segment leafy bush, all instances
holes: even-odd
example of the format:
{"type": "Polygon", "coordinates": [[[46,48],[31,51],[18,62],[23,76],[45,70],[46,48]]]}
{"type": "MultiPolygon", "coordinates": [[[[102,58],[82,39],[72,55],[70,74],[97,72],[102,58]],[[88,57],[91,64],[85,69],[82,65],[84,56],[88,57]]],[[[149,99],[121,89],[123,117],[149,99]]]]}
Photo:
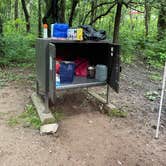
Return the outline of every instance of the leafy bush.
{"type": "Polygon", "coordinates": [[[143,56],[147,63],[155,67],[160,67],[165,62],[166,58],[166,39],[159,41],[158,41],[154,38],[151,38],[147,39],[142,39],[138,41],[139,49],[142,49],[143,53],[143,56]]]}
{"type": "Polygon", "coordinates": [[[34,46],[35,36],[31,34],[22,34],[22,35],[18,33],[14,34],[15,33],[9,33],[11,34],[4,35],[3,40],[4,46],[3,44],[3,49],[4,55],[1,55],[0,58],[0,66],[7,66],[11,64],[11,63],[16,65],[22,63],[33,63],[34,61],[35,50],[34,46]]]}

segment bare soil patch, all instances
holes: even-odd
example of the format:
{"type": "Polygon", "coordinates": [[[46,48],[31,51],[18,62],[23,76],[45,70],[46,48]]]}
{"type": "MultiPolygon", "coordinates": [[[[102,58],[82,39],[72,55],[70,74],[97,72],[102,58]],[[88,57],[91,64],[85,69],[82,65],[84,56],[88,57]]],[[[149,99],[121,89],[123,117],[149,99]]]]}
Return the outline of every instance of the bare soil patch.
{"type": "MultiPolygon", "coordinates": [[[[71,166],[115,166],[119,165],[130,166],[166,166],[166,116],[163,112],[161,124],[160,139],[156,140],[154,139],[157,116],[158,98],[154,101],[149,101],[145,96],[146,91],[156,91],[160,93],[161,81],[153,81],[149,79],[150,71],[141,64],[126,66],[124,67],[122,73],[120,93],[118,95],[111,90],[111,102],[119,108],[128,112],[128,116],[125,118],[110,117],[99,112],[100,108],[97,104],[93,104],[89,98],[83,93],[79,92],[72,94],[67,94],[63,97],[59,98],[55,110],[59,112],[63,112],[64,116],[60,122],[60,127],[56,135],[40,136],[38,130],[27,128],[20,124],[11,128],[7,123],[8,119],[13,116],[16,116],[23,112],[26,104],[30,102],[30,96],[34,90],[34,82],[27,78],[21,78],[15,81],[11,81],[0,89],[0,166],[33,166],[71,166]]],[[[17,75],[22,75],[21,73],[31,74],[30,70],[20,72],[20,69],[7,69],[17,75]]],[[[94,88],[94,90],[104,96],[105,96],[105,92],[103,88],[94,88]]]]}

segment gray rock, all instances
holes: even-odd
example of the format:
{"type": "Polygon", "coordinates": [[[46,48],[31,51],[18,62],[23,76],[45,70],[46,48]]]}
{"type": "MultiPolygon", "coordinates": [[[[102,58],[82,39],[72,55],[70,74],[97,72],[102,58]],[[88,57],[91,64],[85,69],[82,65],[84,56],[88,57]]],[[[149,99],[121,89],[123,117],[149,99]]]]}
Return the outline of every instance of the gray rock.
{"type": "Polygon", "coordinates": [[[40,127],[40,133],[41,135],[46,134],[51,134],[56,133],[59,126],[57,123],[53,123],[55,124],[50,124],[44,125],[40,127]]]}

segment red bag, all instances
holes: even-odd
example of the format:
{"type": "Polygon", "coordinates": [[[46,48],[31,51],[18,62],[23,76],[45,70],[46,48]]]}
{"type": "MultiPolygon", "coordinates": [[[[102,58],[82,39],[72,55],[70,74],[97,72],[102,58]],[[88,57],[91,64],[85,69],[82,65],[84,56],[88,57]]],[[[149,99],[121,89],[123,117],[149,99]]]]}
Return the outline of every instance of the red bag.
{"type": "Polygon", "coordinates": [[[88,61],[87,60],[83,58],[78,58],[80,59],[75,60],[75,66],[76,64],[75,71],[75,75],[78,76],[87,77],[87,73],[88,75],[87,71],[88,65],[88,61]]]}
{"type": "Polygon", "coordinates": [[[55,70],[56,68],[56,73],[59,74],[60,66],[60,62],[64,59],[61,57],[57,56],[56,59],[55,70]]]}

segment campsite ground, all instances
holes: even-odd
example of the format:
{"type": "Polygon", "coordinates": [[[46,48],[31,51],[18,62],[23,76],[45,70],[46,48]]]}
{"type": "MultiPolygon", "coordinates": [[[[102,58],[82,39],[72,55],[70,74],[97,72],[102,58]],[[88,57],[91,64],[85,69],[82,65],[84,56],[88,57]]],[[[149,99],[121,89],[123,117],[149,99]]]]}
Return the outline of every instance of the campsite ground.
{"type": "MultiPolygon", "coordinates": [[[[0,166],[7,166],[67,166],[115,166],[119,165],[130,166],[162,166],[166,165],[166,114],[162,114],[160,137],[159,140],[154,139],[157,116],[157,111],[159,100],[158,96],[161,90],[161,78],[158,72],[144,67],[143,63],[140,62],[135,65],[124,65],[121,77],[120,91],[119,95],[111,91],[111,101],[119,109],[128,113],[126,117],[122,118],[116,117],[111,117],[100,112],[100,106],[93,103],[89,97],[85,96],[85,93],[81,93],[68,94],[59,100],[55,109],[63,113],[63,117],[59,123],[60,127],[57,134],[51,135],[40,136],[39,131],[20,123],[10,122],[11,117],[16,117],[23,112],[26,104],[31,102],[30,97],[34,89],[34,73],[28,69],[14,68],[3,70],[2,73],[7,73],[5,82],[1,82],[0,93],[0,166]],[[151,102],[149,99],[155,99],[151,102]]],[[[95,88],[95,91],[104,96],[105,93],[103,88],[95,88]]]]}

